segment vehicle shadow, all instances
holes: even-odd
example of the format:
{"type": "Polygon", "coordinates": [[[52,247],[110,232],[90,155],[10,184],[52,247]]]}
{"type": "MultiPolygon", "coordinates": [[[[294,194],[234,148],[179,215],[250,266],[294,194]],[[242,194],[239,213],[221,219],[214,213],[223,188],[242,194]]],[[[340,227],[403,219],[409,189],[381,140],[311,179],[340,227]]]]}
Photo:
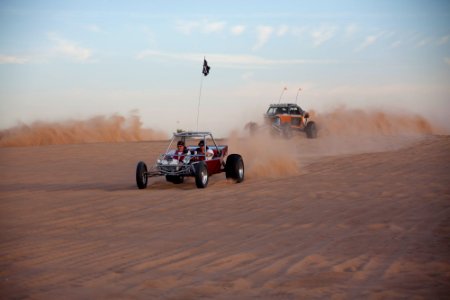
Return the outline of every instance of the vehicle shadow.
{"type": "MultiPolygon", "coordinates": [[[[185,178],[183,183],[177,184],[173,184],[175,183],[168,182],[164,179],[159,179],[155,181],[152,180],[148,182],[148,184],[146,189],[163,190],[194,190],[198,189],[196,186],[194,178],[186,177],[188,178],[185,178]]],[[[220,179],[210,177],[208,185],[208,187],[216,185],[216,182],[222,180],[220,179]]]]}
{"type": "Polygon", "coordinates": [[[132,190],[137,189],[136,185],[128,184],[121,184],[121,185],[96,182],[92,182],[90,183],[58,183],[46,184],[38,183],[26,184],[26,185],[17,183],[9,184],[0,184],[0,192],[27,192],[25,191],[34,192],[41,192],[71,191],[96,190],[111,191],[115,191],[132,190]]]}
{"type": "MultiPolygon", "coordinates": [[[[125,181],[117,179],[111,182],[57,182],[47,183],[43,182],[27,183],[25,184],[16,182],[14,183],[0,183],[0,193],[17,192],[40,192],[75,191],[98,190],[109,192],[122,191],[137,191],[139,190],[132,177],[131,179],[125,181]]],[[[194,178],[186,177],[183,183],[177,184],[165,181],[165,178],[159,178],[149,179],[149,180],[146,190],[157,190],[161,191],[168,190],[195,190],[197,189],[194,178]]],[[[208,187],[219,186],[228,183],[226,179],[220,176],[216,177],[210,177],[208,187]]]]}

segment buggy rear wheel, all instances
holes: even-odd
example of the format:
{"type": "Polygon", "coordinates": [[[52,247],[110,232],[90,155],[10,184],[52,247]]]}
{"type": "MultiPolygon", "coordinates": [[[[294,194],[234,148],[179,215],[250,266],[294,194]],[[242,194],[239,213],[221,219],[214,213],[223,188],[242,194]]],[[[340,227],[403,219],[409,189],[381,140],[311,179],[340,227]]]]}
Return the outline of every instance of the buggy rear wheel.
{"type": "Polygon", "coordinates": [[[227,158],[225,167],[226,177],[228,179],[232,179],[236,181],[238,183],[242,182],[244,179],[244,164],[241,155],[237,154],[230,154],[227,158]]]}
{"type": "Polygon", "coordinates": [[[195,180],[197,188],[206,188],[208,184],[209,180],[208,172],[206,164],[202,161],[198,163],[197,162],[194,166],[195,170],[195,180]]]}
{"type": "Polygon", "coordinates": [[[316,138],[317,136],[317,129],[315,123],[313,121],[309,121],[306,125],[305,131],[306,133],[307,138],[316,138]]]}
{"type": "Polygon", "coordinates": [[[148,181],[147,172],[147,167],[145,163],[141,161],[140,161],[137,166],[136,171],[136,182],[139,189],[145,189],[147,185],[148,181]]]}

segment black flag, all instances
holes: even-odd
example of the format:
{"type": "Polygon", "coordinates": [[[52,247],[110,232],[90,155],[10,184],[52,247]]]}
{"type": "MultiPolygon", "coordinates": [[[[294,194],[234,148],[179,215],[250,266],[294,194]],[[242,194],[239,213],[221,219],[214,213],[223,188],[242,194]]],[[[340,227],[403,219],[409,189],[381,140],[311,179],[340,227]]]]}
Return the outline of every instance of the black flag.
{"type": "Polygon", "coordinates": [[[203,69],[202,74],[203,72],[204,76],[207,76],[209,73],[210,68],[207,63],[206,59],[204,59],[203,69]]]}

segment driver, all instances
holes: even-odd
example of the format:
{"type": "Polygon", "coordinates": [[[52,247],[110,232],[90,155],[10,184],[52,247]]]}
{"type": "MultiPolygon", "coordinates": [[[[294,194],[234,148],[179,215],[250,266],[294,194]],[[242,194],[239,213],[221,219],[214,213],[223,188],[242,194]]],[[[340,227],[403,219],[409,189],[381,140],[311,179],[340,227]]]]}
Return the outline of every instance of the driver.
{"type": "Polygon", "coordinates": [[[189,154],[189,152],[185,145],[184,141],[181,140],[177,142],[177,148],[175,151],[175,155],[174,153],[173,159],[175,159],[181,161],[183,160],[185,156],[189,154]]]}

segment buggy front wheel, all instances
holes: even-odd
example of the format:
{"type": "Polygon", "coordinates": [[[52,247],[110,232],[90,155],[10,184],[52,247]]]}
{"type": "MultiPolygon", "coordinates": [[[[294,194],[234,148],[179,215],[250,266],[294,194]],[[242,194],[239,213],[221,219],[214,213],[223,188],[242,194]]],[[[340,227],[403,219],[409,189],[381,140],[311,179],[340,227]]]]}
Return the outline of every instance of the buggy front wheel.
{"type": "Polygon", "coordinates": [[[206,188],[208,184],[209,179],[208,172],[206,164],[202,161],[198,163],[197,162],[194,166],[195,172],[195,181],[197,188],[206,188]]]}

